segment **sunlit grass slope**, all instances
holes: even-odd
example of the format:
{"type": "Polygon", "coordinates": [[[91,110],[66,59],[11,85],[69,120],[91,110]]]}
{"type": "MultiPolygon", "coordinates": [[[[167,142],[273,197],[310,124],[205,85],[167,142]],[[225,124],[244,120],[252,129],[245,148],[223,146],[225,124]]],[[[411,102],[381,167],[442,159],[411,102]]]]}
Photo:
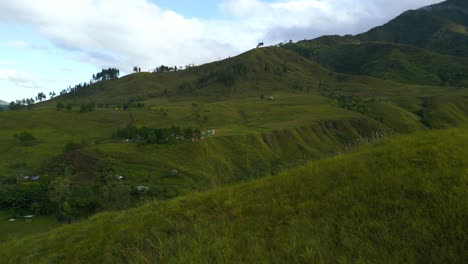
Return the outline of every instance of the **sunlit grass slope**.
{"type": "Polygon", "coordinates": [[[117,213],[100,214],[84,222],[54,230],[49,233],[0,245],[0,258],[6,263],[197,263],[443,263],[463,263],[467,256],[466,246],[468,211],[467,195],[468,175],[468,134],[466,129],[453,129],[394,138],[370,145],[357,152],[323,160],[278,175],[205,193],[194,194],[165,202],[151,203],[139,208],[117,213]]]}

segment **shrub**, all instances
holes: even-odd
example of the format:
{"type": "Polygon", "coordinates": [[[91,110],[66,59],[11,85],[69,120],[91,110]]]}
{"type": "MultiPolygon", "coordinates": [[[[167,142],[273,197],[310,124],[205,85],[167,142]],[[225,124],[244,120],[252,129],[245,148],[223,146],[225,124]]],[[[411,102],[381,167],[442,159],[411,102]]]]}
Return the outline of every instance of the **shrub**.
{"type": "Polygon", "coordinates": [[[31,133],[27,132],[22,132],[14,135],[14,138],[20,145],[25,146],[29,146],[33,145],[37,143],[37,140],[31,133]]]}
{"type": "Polygon", "coordinates": [[[63,110],[65,107],[63,103],[59,102],[56,106],[56,109],[59,110],[63,110]]]}

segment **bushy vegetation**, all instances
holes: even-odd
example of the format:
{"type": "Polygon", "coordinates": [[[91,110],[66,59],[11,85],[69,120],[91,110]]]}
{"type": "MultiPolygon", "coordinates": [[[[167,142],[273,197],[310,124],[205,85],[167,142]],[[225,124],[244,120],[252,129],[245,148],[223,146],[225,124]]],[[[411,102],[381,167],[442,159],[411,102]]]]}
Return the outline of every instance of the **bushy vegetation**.
{"type": "Polygon", "coordinates": [[[100,211],[124,209],[140,203],[146,199],[152,198],[166,199],[174,196],[163,187],[140,190],[135,186],[127,183],[125,177],[119,178],[122,169],[117,160],[104,157],[98,160],[86,160],[82,153],[87,143],[68,142],[65,147],[63,155],[57,156],[47,163],[41,176],[34,180],[31,176],[19,175],[15,177],[3,178],[0,187],[0,210],[8,212],[9,218],[13,218],[28,214],[41,215],[55,215],[57,220],[70,223],[89,216],[100,211]],[[72,176],[76,171],[79,162],[86,163],[91,174],[95,177],[93,184],[78,184],[72,182],[72,176]]]}
{"type": "Polygon", "coordinates": [[[96,104],[93,102],[86,104],[82,104],[80,110],[80,112],[84,113],[89,112],[94,112],[96,109],[96,104]]]}
{"type": "Polygon", "coordinates": [[[160,128],[154,129],[146,127],[141,127],[139,128],[135,126],[130,125],[126,127],[119,129],[114,133],[113,137],[127,140],[129,142],[135,142],[147,144],[168,144],[168,145],[181,143],[188,142],[192,142],[199,141],[203,139],[202,133],[200,129],[187,128],[183,129],[174,125],[170,128],[160,128]]]}
{"type": "Polygon", "coordinates": [[[23,132],[16,134],[14,134],[13,138],[22,146],[31,146],[37,143],[38,141],[30,132],[24,131],[23,132]]]}

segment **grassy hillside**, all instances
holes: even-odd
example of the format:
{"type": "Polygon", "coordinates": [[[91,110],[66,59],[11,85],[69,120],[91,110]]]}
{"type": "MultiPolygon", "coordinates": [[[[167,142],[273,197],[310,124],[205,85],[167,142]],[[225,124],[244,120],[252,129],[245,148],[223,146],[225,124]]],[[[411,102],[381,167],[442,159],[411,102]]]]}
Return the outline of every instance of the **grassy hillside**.
{"type": "Polygon", "coordinates": [[[177,193],[207,188],[250,178],[254,178],[277,173],[281,169],[302,164],[312,158],[324,157],[353,147],[361,141],[370,141],[393,133],[392,129],[364,115],[332,106],[326,98],[310,94],[293,94],[279,93],[274,95],[277,99],[273,101],[262,100],[258,98],[225,100],[221,102],[194,101],[190,102],[167,102],[158,106],[151,106],[147,109],[133,109],[129,112],[112,109],[105,109],[91,113],[80,113],[75,110],[69,112],[44,109],[40,110],[0,113],[0,118],[3,122],[1,148],[10,150],[1,154],[0,170],[4,177],[15,177],[19,175],[44,174],[51,170],[49,162],[62,155],[65,146],[69,141],[85,143],[79,153],[68,160],[77,183],[92,183],[95,179],[95,165],[101,159],[109,157],[119,161],[118,173],[126,176],[125,182],[134,186],[144,184],[155,189],[164,189],[177,193]],[[134,143],[126,143],[112,137],[114,132],[130,123],[137,126],[168,127],[172,125],[185,126],[198,126],[193,117],[193,106],[194,102],[205,118],[202,125],[204,129],[215,129],[217,133],[202,142],[171,145],[141,145],[134,143]],[[24,146],[15,141],[13,135],[22,131],[28,131],[38,139],[33,146],[24,146]],[[162,117],[160,113],[160,108],[166,109],[169,115],[162,117]],[[179,171],[178,175],[170,175],[175,168],[179,171]]]}
{"type": "Polygon", "coordinates": [[[382,79],[394,80],[398,82],[431,85],[464,86],[468,86],[468,75],[466,75],[468,64],[468,58],[443,55],[426,50],[406,45],[376,42],[363,42],[351,40],[347,37],[342,38],[337,36],[327,36],[315,40],[298,42],[293,44],[287,44],[282,47],[293,50],[306,57],[316,61],[334,71],[344,73],[358,75],[367,75],[382,79]]]}
{"type": "Polygon", "coordinates": [[[111,104],[125,104],[129,102],[139,102],[153,99],[158,103],[164,100],[171,102],[186,101],[204,99],[210,101],[216,101],[235,98],[255,97],[259,98],[263,93],[266,98],[276,92],[299,92],[303,90],[312,90],[322,80],[332,80],[328,70],[316,63],[306,59],[293,52],[274,47],[252,50],[238,56],[221,61],[211,63],[181,71],[158,73],[143,73],[133,74],[116,80],[97,83],[74,92],[54,99],[42,104],[41,107],[54,107],[58,102],[71,103],[79,106],[92,100],[96,103],[111,104]]]}
{"type": "Polygon", "coordinates": [[[454,86],[463,87],[468,86],[467,66],[468,46],[468,7],[465,0],[450,0],[441,3],[406,12],[382,26],[374,28],[367,32],[356,36],[347,35],[342,37],[338,36],[325,36],[312,40],[286,44],[284,47],[321,64],[333,71],[356,75],[366,75],[399,82],[416,84],[454,86]]]}
{"type": "Polygon", "coordinates": [[[367,32],[357,36],[357,39],[364,41],[379,41],[406,44],[429,49],[442,53],[460,56],[468,56],[468,47],[468,7],[465,0],[449,0],[441,3],[416,10],[408,11],[383,26],[375,28],[367,32]]]}
{"type": "MultiPolygon", "coordinates": [[[[385,168],[396,162],[406,168],[395,172],[395,180],[373,165],[356,169],[365,173],[354,176],[364,183],[372,180],[370,171],[382,172],[384,184],[401,181],[400,175],[426,173],[434,177],[431,170],[410,162],[432,158],[424,156],[431,149],[412,143],[407,144],[421,150],[419,157],[385,146],[376,147],[371,157],[364,152],[310,165],[305,169],[286,173],[277,179],[270,177],[292,168],[352,151],[364,144],[403,133],[419,133],[437,129],[466,126],[468,122],[467,60],[461,56],[443,55],[430,50],[405,44],[364,40],[351,36],[341,37],[326,37],[284,46],[255,49],[232,58],[182,70],[153,73],[136,73],[116,79],[78,86],[67,93],[29,107],[21,106],[0,113],[0,210],[5,213],[3,221],[10,217],[31,214],[42,215],[40,219],[50,220],[53,215],[62,222],[83,220],[95,213],[135,207],[148,201],[165,200],[199,191],[207,191],[247,181],[268,177],[255,183],[223,189],[234,196],[252,189],[256,183],[264,194],[255,198],[253,203],[266,207],[269,187],[285,185],[285,195],[292,195],[288,181],[308,181],[303,177],[318,177],[318,184],[329,186],[331,182],[316,173],[338,177],[334,167],[350,170],[346,162],[367,164],[373,162],[385,168]],[[25,175],[41,175],[38,181],[25,180],[25,175]],[[402,154],[394,161],[388,157],[402,154]]],[[[302,242],[294,240],[288,254],[279,250],[278,256],[266,251],[264,247],[279,248],[284,241],[257,240],[269,233],[266,225],[259,228],[260,234],[247,240],[247,233],[239,233],[249,243],[259,243],[258,256],[270,257],[278,262],[299,261],[305,256],[329,260],[332,254],[342,254],[344,259],[370,260],[389,255],[390,248],[371,246],[356,255],[350,256],[345,249],[368,238],[357,236],[358,240],[336,241],[337,248],[317,244],[303,252],[298,248],[302,242]]],[[[339,202],[324,221],[336,221],[335,236],[341,232],[338,227],[344,225],[335,209],[342,208],[342,201],[323,193],[317,196],[300,187],[299,200],[326,199],[326,205],[339,202]]],[[[180,201],[223,195],[213,192],[149,206],[178,225],[185,226],[184,218],[180,221],[167,214],[177,213],[180,201]],[[157,206],[170,208],[167,213],[157,206]]],[[[44,231],[56,224],[52,221],[39,222],[20,231],[5,223],[0,226],[0,234],[8,234],[6,240],[44,231]]],[[[431,21],[449,9],[452,20],[462,25],[463,15],[455,16],[462,9],[444,4],[424,9],[431,21]]],[[[464,129],[424,136],[430,141],[452,134],[462,141],[464,129]]],[[[286,199],[285,210],[302,222],[299,206],[286,199]]],[[[414,245],[402,238],[401,245],[389,232],[381,234],[392,247],[414,245]]],[[[421,259],[421,248],[406,252],[400,247],[400,255],[421,259]]],[[[275,215],[265,219],[272,226],[286,220],[275,215]]],[[[238,226],[232,226],[232,231],[213,226],[231,239],[238,226]]],[[[239,195],[232,204],[251,209],[239,195]]],[[[399,18],[383,28],[387,33],[397,29],[390,25],[401,23],[399,18]]],[[[356,206],[371,207],[370,202],[361,197],[356,206]]],[[[108,255],[128,254],[128,247],[122,252],[104,250],[108,255]]],[[[348,181],[336,188],[345,192],[351,189],[348,181]]],[[[221,246],[237,244],[232,239],[217,242],[221,246]]],[[[195,252],[200,261],[214,256],[195,252]]],[[[108,220],[104,214],[94,219],[103,224],[108,220]]],[[[253,261],[253,254],[245,253],[245,262],[253,261]]],[[[128,235],[112,238],[119,244],[124,240],[128,235]]],[[[101,234],[116,231],[111,226],[103,229],[101,234]]],[[[229,252],[219,251],[224,258],[233,259],[229,252]]],[[[143,250],[138,239],[133,246],[137,250],[143,250]]],[[[140,231],[126,225],[137,237],[140,231]]],[[[205,205],[190,201],[195,209],[205,205]]],[[[363,195],[376,196],[369,188],[363,195]]],[[[416,240],[425,245],[424,239],[415,235],[416,240]]],[[[399,218],[393,223],[400,223],[408,220],[399,218]]],[[[412,203],[407,210],[418,210],[412,203]]],[[[388,224],[389,219],[377,219],[383,223],[388,224]]],[[[121,216],[127,224],[129,215],[121,216]]],[[[463,27],[457,27],[457,34],[463,31],[463,27]]],[[[315,181],[306,186],[315,188],[315,181]]],[[[91,247],[88,258],[95,253],[91,247]]],[[[398,146],[404,143],[389,141],[398,146]]],[[[434,173],[443,171],[437,167],[434,173]]]]}
{"type": "Polygon", "coordinates": [[[36,234],[52,230],[52,229],[63,225],[52,216],[39,216],[34,218],[34,221],[28,223],[24,218],[20,218],[13,222],[9,222],[11,216],[8,212],[0,211],[0,232],[2,235],[0,238],[0,243],[26,237],[32,234],[36,234]]]}
{"type": "Polygon", "coordinates": [[[395,138],[371,145],[357,152],[323,160],[271,177],[206,193],[194,194],[166,202],[156,202],[125,212],[100,214],[84,222],[60,228],[45,234],[3,244],[0,248],[0,255],[5,263],[97,262],[104,263],[188,263],[231,262],[300,263],[361,262],[384,263],[408,262],[463,263],[466,258],[466,227],[468,207],[466,190],[468,182],[468,134],[466,129],[455,129],[395,138]]]}
{"type": "Polygon", "coordinates": [[[70,205],[73,219],[81,219],[99,211],[134,206],[147,199],[167,199],[195,191],[206,190],[251,179],[274,175],[289,168],[351,150],[363,143],[396,134],[465,125],[468,121],[468,90],[446,86],[412,85],[366,76],[335,73],[292,51],[276,47],[253,50],[236,57],[183,71],[160,73],[137,73],[115,80],[99,82],[34,106],[31,110],[0,112],[0,208],[16,214],[29,214],[35,211],[47,215],[56,213],[65,201],[70,205]],[[130,125],[136,128],[165,129],[175,126],[217,132],[198,142],[180,142],[173,144],[147,144],[140,139],[115,137],[117,131],[130,125]],[[101,189],[109,187],[103,178],[102,163],[110,160],[111,168],[105,168],[106,177],[125,176],[118,184],[122,193],[114,197],[101,189]],[[60,179],[66,180],[66,195],[58,202],[51,200],[51,184],[60,179]],[[35,184],[23,183],[19,178],[23,175],[41,175],[42,179],[35,184]],[[82,105],[92,103],[97,107],[92,111],[81,111],[82,105]],[[143,193],[132,190],[142,185],[148,187],[150,191],[143,193]],[[26,134],[34,139],[23,143],[18,136],[26,134]],[[58,103],[72,106],[69,110],[55,108],[58,103]],[[123,202],[115,197],[126,197],[123,202]]]}

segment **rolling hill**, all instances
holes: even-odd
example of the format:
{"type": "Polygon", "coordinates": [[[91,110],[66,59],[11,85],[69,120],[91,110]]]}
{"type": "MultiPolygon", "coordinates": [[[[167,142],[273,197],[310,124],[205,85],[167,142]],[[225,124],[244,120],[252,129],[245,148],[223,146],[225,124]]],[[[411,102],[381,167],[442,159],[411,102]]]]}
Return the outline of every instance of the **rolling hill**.
{"type": "Polygon", "coordinates": [[[331,70],[348,74],[372,76],[381,79],[385,79],[405,83],[429,85],[454,86],[459,86],[464,87],[468,86],[468,58],[440,54],[430,51],[412,46],[392,43],[376,42],[362,42],[336,36],[326,36],[315,40],[298,42],[293,44],[287,44],[282,47],[293,50],[305,57],[320,63],[331,70]]]}
{"type": "Polygon", "coordinates": [[[406,44],[428,49],[441,53],[459,56],[467,56],[468,52],[466,48],[468,45],[468,8],[467,2],[463,0],[449,0],[444,2],[415,10],[408,11],[383,26],[372,29],[355,37],[362,41],[379,41],[406,44]]]}
{"type": "Polygon", "coordinates": [[[232,263],[399,263],[462,263],[466,256],[466,205],[468,125],[468,58],[465,54],[466,5],[464,1],[450,0],[433,6],[406,12],[386,25],[357,36],[326,36],[313,40],[255,49],[231,58],[181,70],[149,73],[141,72],[119,78],[82,85],[50,100],[0,113],[0,262],[11,263],[232,263]],[[25,228],[25,222],[7,222],[11,218],[29,214],[40,216],[25,228]],[[35,182],[23,175],[41,175],[35,182]]]}
{"type": "Polygon", "coordinates": [[[357,75],[366,75],[399,82],[415,84],[456,86],[466,87],[468,79],[467,71],[468,59],[468,9],[465,1],[452,0],[415,10],[408,11],[384,25],[373,29],[365,33],[354,36],[326,36],[315,39],[286,44],[284,47],[321,64],[333,71],[357,75]]]}
{"type": "Polygon", "coordinates": [[[84,222],[56,229],[49,233],[7,243],[0,246],[0,256],[5,263],[87,263],[91,262],[108,263],[211,263],[215,262],[232,263],[329,263],[339,259],[343,262],[397,263],[410,261],[417,263],[462,263],[466,259],[465,230],[468,209],[466,201],[468,150],[461,142],[468,142],[466,130],[460,129],[418,134],[384,141],[364,148],[357,152],[317,162],[270,177],[205,193],[194,194],[167,202],[154,202],[133,210],[97,215],[84,222]]]}

